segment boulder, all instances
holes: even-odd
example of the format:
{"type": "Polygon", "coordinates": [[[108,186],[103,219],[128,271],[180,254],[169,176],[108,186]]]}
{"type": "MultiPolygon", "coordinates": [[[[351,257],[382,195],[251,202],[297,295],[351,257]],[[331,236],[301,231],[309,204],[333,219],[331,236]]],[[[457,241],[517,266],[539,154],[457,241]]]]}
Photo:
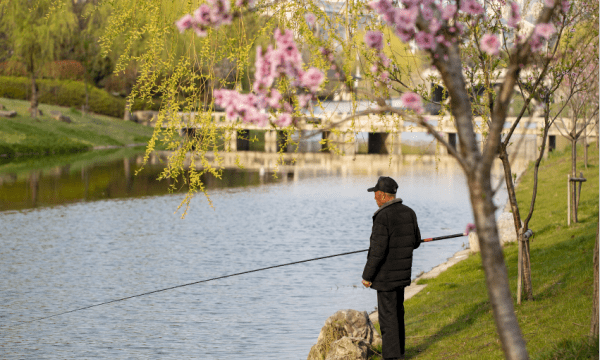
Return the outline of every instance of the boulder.
{"type": "Polygon", "coordinates": [[[471,253],[475,253],[480,251],[479,242],[478,238],[477,233],[473,231],[474,232],[470,232],[468,236],[469,244],[469,249],[471,253]]]}
{"type": "Polygon", "coordinates": [[[364,339],[356,337],[344,337],[339,340],[335,341],[331,344],[330,349],[325,358],[325,360],[367,360],[373,353],[369,343],[364,339]]]}
{"type": "Polygon", "coordinates": [[[65,115],[58,111],[51,111],[50,110],[49,115],[56,120],[61,121],[67,123],[71,123],[72,121],[69,117],[65,115]]]}
{"type": "Polygon", "coordinates": [[[501,245],[510,242],[516,242],[517,238],[517,234],[515,230],[514,220],[513,218],[513,214],[509,212],[504,212],[497,218],[497,223],[501,245]]]}
{"type": "MultiPolygon", "coordinates": [[[[511,242],[516,242],[517,236],[514,226],[514,221],[512,213],[508,212],[504,212],[497,218],[497,226],[501,245],[511,242]]],[[[469,235],[469,246],[471,252],[479,252],[480,250],[478,238],[476,232],[471,232],[469,235]]]]}
{"type": "Polygon", "coordinates": [[[13,110],[10,111],[6,110],[0,110],[0,117],[6,117],[11,118],[16,116],[17,114],[17,112],[13,110]]]}
{"type": "Polygon", "coordinates": [[[316,344],[311,349],[308,356],[308,360],[322,360],[329,354],[332,344],[336,341],[346,337],[363,339],[370,346],[381,345],[381,338],[373,326],[366,311],[361,312],[349,309],[347,310],[340,310],[326,320],[325,324],[321,330],[316,344]]]}
{"type": "Polygon", "coordinates": [[[155,122],[158,115],[158,111],[143,110],[141,111],[134,111],[132,114],[132,120],[138,123],[140,123],[146,125],[152,125],[154,121],[155,122]]]}

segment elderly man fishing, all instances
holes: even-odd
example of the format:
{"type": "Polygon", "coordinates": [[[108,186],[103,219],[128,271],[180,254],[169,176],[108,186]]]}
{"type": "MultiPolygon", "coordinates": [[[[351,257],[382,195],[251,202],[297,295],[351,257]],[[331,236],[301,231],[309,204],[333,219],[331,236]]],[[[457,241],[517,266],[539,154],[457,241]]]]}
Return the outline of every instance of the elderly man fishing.
{"type": "Polygon", "coordinates": [[[402,199],[396,197],[398,185],[392,178],[382,176],[378,180],[376,185],[367,191],[375,193],[375,199],[379,208],[373,216],[373,224],[367,260],[362,277],[363,285],[377,290],[379,320],[382,336],[382,354],[385,360],[398,359],[404,359],[405,348],[404,299],[404,288],[410,284],[413,250],[419,247],[421,241],[421,237],[415,213],[412,209],[402,203],[402,199]]]}

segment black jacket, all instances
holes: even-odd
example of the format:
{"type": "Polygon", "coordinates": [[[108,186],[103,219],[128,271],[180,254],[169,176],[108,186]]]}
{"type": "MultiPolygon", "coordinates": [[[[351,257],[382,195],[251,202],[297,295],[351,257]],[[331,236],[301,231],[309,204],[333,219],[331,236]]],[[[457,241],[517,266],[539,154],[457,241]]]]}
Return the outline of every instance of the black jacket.
{"type": "Polygon", "coordinates": [[[402,199],[395,199],[384,204],[373,214],[373,225],[366,265],[362,276],[364,280],[372,282],[372,288],[376,290],[387,291],[410,285],[413,250],[419,247],[421,241],[421,237],[416,215],[412,209],[402,204],[402,199]]]}

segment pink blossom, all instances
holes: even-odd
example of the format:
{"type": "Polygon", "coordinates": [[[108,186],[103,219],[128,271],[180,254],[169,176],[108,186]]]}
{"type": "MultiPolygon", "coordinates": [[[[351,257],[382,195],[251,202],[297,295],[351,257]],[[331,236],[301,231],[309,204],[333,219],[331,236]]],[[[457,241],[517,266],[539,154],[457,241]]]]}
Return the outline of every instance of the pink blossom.
{"type": "Polygon", "coordinates": [[[368,47],[378,50],[382,50],[383,48],[383,35],[381,32],[377,31],[367,31],[365,35],[365,42],[368,47]]]}
{"type": "Polygon", "coordinates": [[[280,115],[279,113],[278,119],[274,122],[278,125],[282,127],[284,127],[289,126],[292,122],[292,118],[291,114],[287,113],[281,113],[280,115]]]}
{"type": "Polygon", "coordinates": [[[309,25],[310,27],[314,26],[316,20],[316,16],[312,13],[308,13],[305,15],[305,19],[309,25]]]}
{"type": "Polygon", "coordinates": [[[561,4],[562,10],[565,14],[568,13],[568,12],[570,8],[570,4],[569,0],[562,0],[561,4]]]}
{"type": "Polygon", "coordinates": [[[544,0],[544,2],[546,6],[546,7],[551,8],[555,5],[555,0],[544,0]]]}
{"type": "Polygon", "coordinates": [[[466,0],[461,3],[461,10],[466,13],[472,15],[479,15],[483,14],[484,10],[482,6],[475,0],[466,0]]]}
{"type": "Polygon", "coordinates": [[[521,20],[521,17],[519,5],[515,2],[512,2],[510,5],[511,9],[509,18],[507,21],[508,25],[513,28],[516,28],[521,20]]]}
{"type": "Polygon", "coordinates": [[[201,25],[196,25],[198,24],[194,23],[192,25],[193,32],[194,31],[198,37],[203,37],[207,35],[207,29],[206,27],[201,25]]]}
{"type": "Polygon", "coordinates": [[[536,52],[542,49],[543,43],[540,36],[538,36],[534,35],[531,39],[530,42],[531,50],[534,52],[536,52]]]}
{"type": "Polygon", "coordinates": [[[414,29],[410,29],[396,28],[396,34],[403,42],[407,42],[411,41],[414,37],[415,33],[414,29]]]}
{"type": "Polygon", "coordinates": [[[409,109],[414,111],[415,113],[419,114],[423,111],[421,99],[416,93],[408,92],[406,92],[401,95],[400,99],[404,106],[409,109]]]}
{"type": "Polygon", "coordinates": [[[536,25],[534,32],[534,34],[542,37],[546,39],[547,41],[556,31],[556,30],[553,24],[549,23],[541,23],[536,25]]]}
{"type": "Polygon", "coordinates": [[[307,107],[307,106],[312,99],[313,95],[311,94],[301,94],[296,98],[298,98],[298,102],[300,107],[303,108],[307,107]]]}
{"type": "Polygon", "coordinates": [[[324,80],[324,74],[318,69],[313,67],[304,73],[301,79],[301,84],[306,87],[312,92],[316,92],[321,84],[324,80]]]}
{"type": "Polygon", "coordinates": [[[456,5],[454,5],[450,4],[450,5],[445,6],[442,12],[442,19],[444,20],[448,20],[454,17],[455,13],[456,13],[457,9],[456,5]]]}
{"type": "Polygon", "coordinates": [[[481,50],[490,55],[498,55],[500,46],[500,42],[496,36],[492,34],[485,34],[481,39],[481,50]]]}
{"type": "Polygon", "coordinates": [[[434,14],[434,10],[429,6],[424,6],[421,11],[421,14],[424,20],[429,21],[433,18],[434,14]]]}
{"type": "Polygon", "coordinates": [[[415,39],[419,48],[424,49],[428,49],[432,50],[434,49],[436,45],[434,37],[432,34],[422,31],[418,33],[417,32],[415,39]]]}
{"type": "Polygon", "coordinates": [[[431,20],[429,27],[429,31],[433,34],[434,34],[440,29],[442,25],[439,20],[434,18],[435,19],[431,20]]]}
{"type": "Polygon", "coordinates": [[[181,33],[188,29],[192,26],[193,19],[191,15],[190,14],[186,14],[180,19],[176,22],[176,26],[180,32],[181,33]]]}
{"type": "Polygon", "coordinates": [[[416,7],[409,9],[399,9],[395,14],[394,22],[397,27],[408,30],[413,28],[415,24],[418,14],[418,9],[416,7]]]}
{"type": "Polygon", "coordinates": [[[211,16],[211,9],[209,5],[208,4],[204,4],[194,11],[194,20],[197,24],[202,25],[210,25],[212,21],[211,16]]]}

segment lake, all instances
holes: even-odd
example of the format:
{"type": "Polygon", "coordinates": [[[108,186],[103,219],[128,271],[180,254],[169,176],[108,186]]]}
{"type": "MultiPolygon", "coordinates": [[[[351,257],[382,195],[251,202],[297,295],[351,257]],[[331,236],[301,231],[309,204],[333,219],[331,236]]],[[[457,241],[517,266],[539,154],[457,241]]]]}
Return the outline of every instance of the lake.
{"type": "MultiPolygon", "coordinates": [[[[294,165],[280,166],[277,180],[265,165],[251,166],[266,155],[257,155],[245,170],[225,170],[222,181],[206,178],[214,208],[210,207],[203,195],[196,196],[185,219],[176,210],[186,190],[169,195],[166,182],[155,181],[162,166],[158,158],[137,176],[133,176],[141,161],[139,154],[108,152],[94,158],[82,155],[0,167],[0,270],[3,275],[0,285],[0,358],[72,359],[91,358],[137,359],[142,358],[183,359],[305,359],[326,319],[339,309],[375,310],[376,292],[362,287],[361,277],[367,254],[362,253],[305,263],[184,287],[25,324],[19,322],[163,288],[253,269],[367,248],[376,202],[366,189],[374,185],[381,174],[393,176],[399,184],[398,197],[415,210],[423,238],[462,232],[472,217],[466,184],[461,169],[451,163],[420,159],[392,161],[387,156],[367,155],[337,163],[333,155],[312,155],[294,165]]],[[[424,244],[414,253],[413,276],[429,270],[469,244],[466,237],[424,244]]],[[[501,208],[506,201],[505,190],[498,191],[496,202],[501,208]]]]}

